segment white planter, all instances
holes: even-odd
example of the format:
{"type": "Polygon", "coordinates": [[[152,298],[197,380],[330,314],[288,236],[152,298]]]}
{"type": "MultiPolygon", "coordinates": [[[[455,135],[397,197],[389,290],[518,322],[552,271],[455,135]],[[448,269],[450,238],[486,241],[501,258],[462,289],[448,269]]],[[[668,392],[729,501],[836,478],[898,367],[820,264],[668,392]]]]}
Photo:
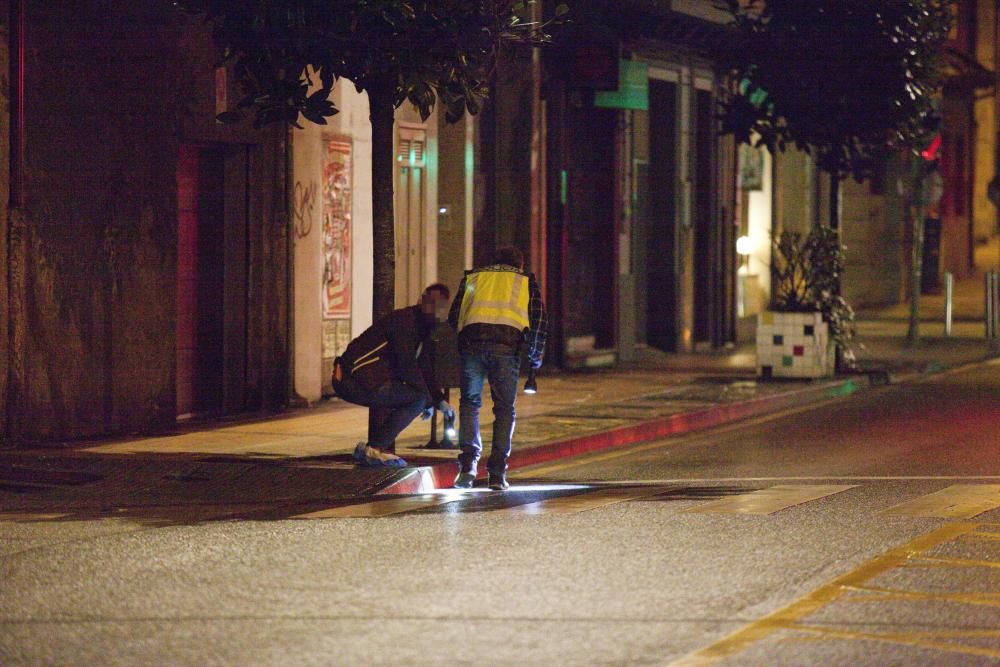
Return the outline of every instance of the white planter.
{"type": "Polygon", "coordinates": [[[835,347],[829,339],[828,324],[824,322],[820,313],[793,313],[768,311],[758,314],[756,337],[757,377],[810,378],[828,377],[833,375],[835,363],[835,347]]]}

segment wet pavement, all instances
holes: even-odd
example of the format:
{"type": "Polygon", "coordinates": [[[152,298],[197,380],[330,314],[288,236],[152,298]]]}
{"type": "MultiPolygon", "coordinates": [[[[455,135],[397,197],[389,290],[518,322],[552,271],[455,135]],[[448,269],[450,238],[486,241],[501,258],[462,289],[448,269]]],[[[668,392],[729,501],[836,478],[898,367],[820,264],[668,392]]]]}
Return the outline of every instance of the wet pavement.
{"type": "MultiPolygon", "coordinates": [[[[365,439],[368,410],[332,399],[310,408],[262,418],[181,425],[173,434],[84,443],[54,443],[32,449],[0,449],[0,512],[7,514],[133,514],[179,521],[266,510],[279,504],[305,511],[315,503],[389,492],[423,491],[451,483],[455,450],[428,449],[430,422],[415,421],[399,438],[396,451],[412,465],[407,470],[358,468],[349,457],[356,443],[365,439]],[[414,486],[413,474],[416,469],[435,471],[414,486]]],[[[688,355],[647,355],[633,366],[572,372],[547,372],[539,377],[539,394],[520,396],[512,468],[708,427],[751,416],[868,389],[878,377],[857,373],[816,381],[757,381],[752,347],[745,345],[728,350],[688,355]]],[[[885,380],[899,382],[989,358],[993,353],[982,337],[982,322],[959,321],[950,338],[935,330],[939,323],[926,322],[922,339],[915,345],[905,341],[906,323],[887,315],[860,322],[861,369],[885,371],[885,380]]],[[[487,398],[482,413],[484,439],[488,441],[492,416],[487,398]]]]}
{"type": "MultiPolygon", "coordinates": [[[[298,497],[268,509],[235,506],[217,519],[164,522],[137,514],[93,520],[0,521],[0,664],[343,665],[761,664],[822,665],[996,664],[1000,657],[996,600],[1000,590],[1000,486],[997,432],[998,363],[956,371],[924,374],[914,380],[681,436],[515,470],[507,492],[445,490],[408,496],[343,498],[317,506],[287,476],[261,495],[298,497]]],[[[208,463],[162,485],[207,484],[208,463]]],[[[249,462],[271,472],[303,460],[249,462]]],[[[49,476],[46,483],[92,483],[88,478],[49,476]]],[[[141,486],[163,472],[152,468],[129,482],[141,486]]]]}

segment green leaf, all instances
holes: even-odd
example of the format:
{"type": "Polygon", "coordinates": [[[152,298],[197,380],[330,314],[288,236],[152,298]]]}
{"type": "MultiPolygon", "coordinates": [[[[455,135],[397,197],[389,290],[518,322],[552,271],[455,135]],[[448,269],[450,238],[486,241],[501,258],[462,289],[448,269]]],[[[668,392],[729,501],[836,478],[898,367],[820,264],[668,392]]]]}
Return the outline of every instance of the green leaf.
{"type": "Polygon", "coordinates": [[[331,92],[329,88],[324,87],[312,93],[307,99],[307,103],[312,104],[322,103],[327,101],[331,92]]]}
{"type": "Polygon", "coordinates": [[[302,115],[308,120],[315,124],[320,125],[326,125],[327,121],[323,114],[312,110],[307,109],[302,111],[302,115]]]}
{"type": "MultiPolygon", "coordinates": [[[[467,82],[454,99],[441,100],[447,116],[478,112],[481,96],[478,82],[488,80],[496,66],[496,56],[506,39],[536,45],[547,42],[546,23],[531,22],[529,11],[538,0],[465,1],[383,0],[291,0],[284,2],[257,0],[176,0],[177,7],[202,15],[242,91],[238,109],[252,109],[255,127],[281,121],[296,126],[300,115],[309,122],[319,122],[336,113],[334,106],[321,105],[318,97],[327,97],[339,77],[349,78],[360,93],[375,84],[385,99],[397,105],[409,98],[425,118],[433,111],[437,93],[457,80],[467,82]],[[397,82],[392,90],[383,90],[378,81],[397,82]],[[326,94],[309,90],[317,78],[326,94]]],[[[560,3],[554,11],[557,18],[568,14],[567,3],[560,3]]]]}
{"type": "Polygon", "coordinates": [[[219,124],[233,124],[241,121],[243,118],[242,114],[236,111],[227,111],[221,113],[216,116],[216,122],[219,124]]]}
{"type": "Polygon", "coordinates": [[[330,67],[323,67],[320,72],[321,84],[323,88],[329,91],[333,88],[335,81],[335,75],[333,71],[330,67]]]}

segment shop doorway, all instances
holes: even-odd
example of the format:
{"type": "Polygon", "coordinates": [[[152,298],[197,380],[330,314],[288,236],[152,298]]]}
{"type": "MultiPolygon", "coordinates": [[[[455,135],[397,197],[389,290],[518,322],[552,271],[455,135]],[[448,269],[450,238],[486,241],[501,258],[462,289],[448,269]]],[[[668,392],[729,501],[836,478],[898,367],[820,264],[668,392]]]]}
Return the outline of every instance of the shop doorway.
{"type": "Polygon", "coordinates": [[[241,411],[245,404],[247,270],[247,198],[248,146],[233,146],[181,144],[177,166],[178,206],[176,357],[176,411],[178,419],[241,411]]]}
{"type": "Polygon", "coordinates": [[[565,231],[565,247],[569,257],[581,260],[566,262],[563,283],[567,292],[564,297],[563,326],[568,353],[583,358],[612,358],[616,339],[615,301],[616,275],[615,203],[616,199],[616,132],[619,111],[600,108],[573,108],[567,112],[568,154],[568,191],[572,193],[567,206],[569,224],[565,231]]]}
{"type": "Polygon", "coordinates": [[[426,223],[426,130],[401,126],[399,132],[397,159],[398,171],[395,207],[395,307],[399,308],[416,303],[424,287],[424,275],[426,223]]]}
{"type": "Polygon", "coordinates": [[[692,182],[692,218],[694,233],[694,293],[693,308],[694,318],[693,337],[696,349],[700,347],[714,347],[723,341],[718,325],[723,321],[722,306],[726,305],[722,272],[724,248],[722,244],[723,226],[715,223],[714,207],[716,199],[714,172],[716,163],[715,156],[716,134],[713,108],[714,104],[710,82],[696,78],[694,94],[694,149],[691,155],[693,162],[691,166],[692,182]]]}
{"type": "Polygon", "coordinates": [[[726,269],[734,260],[732,230],[719,223],[716,208],[719,200],[718,151],[713,84],[710,71],[679,66],[650,66],[648,112],[635,112],[632,118],[634,174],[633,242],[636,279],[636,343],[671,353],[721,345],[726,339],[726,323],[732,320],[731,272],[726,269]]]}
{"type": "Polygon", "coordinates": [[[637,303],[642,312],[636,321],[645,323],[645,342],[649,345],[668,352],[676,351],[678,337],[677,324],[677,194],[678,126],[677,122],[678,82],[652,77],[649,82],[649,109],[648,120],[649,162],[641,172],[638,186],[643,193],[641,197],[643,218],[640,224],[644,246],[645,272],[639,282],[640,294],[637,303]]]}

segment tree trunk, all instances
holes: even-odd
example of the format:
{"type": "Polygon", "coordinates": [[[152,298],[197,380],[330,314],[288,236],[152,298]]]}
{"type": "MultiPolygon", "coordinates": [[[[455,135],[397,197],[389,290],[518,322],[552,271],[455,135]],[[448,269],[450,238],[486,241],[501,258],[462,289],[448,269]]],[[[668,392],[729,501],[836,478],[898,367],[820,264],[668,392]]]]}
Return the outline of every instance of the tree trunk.
{"type": "Polygon", "coordinates": [[[838,170],[834,170],[830,172],[830,190],[829,213],[829,224],[831,228],[839,232],[841,224],[841,214],[840,175],[838,170]]]}
{"type": "MultiPolygon", "coordinates": [[[[394,166],[393,162],[394,116],[393,98],[390,91],[375,87],[368,87],[372,136],[373,284],[373,322],[390,314],[394,308],[395,253],[394,238],[394,166]]],[[[369,413],[368,430],[369,442],[373,432],[386,417],[386,409],[370,408],[369,413]]],[[[394,442],[389,449],[394,451],[394,442]]]]}
{"type": "Polygon", "coordinates": [[[394,282],[395,272],[393,170],[394,109],[391,94],[368,89],[372,133],[373,249],[373,322],[391,313],[394,307],[394,282]]]}
{"type": "Polygon", "coordinates": [[[912,234],[910,284],[910,312],[909,327],[907,337],[911,343],[915,343],[919,340],[920,298],[921,291],[924,214],[924,203],[923,182],[920,157],[913,154],[911,158],[911,188],[912,234]]]}
{"type": "MultiPolygon", "coordinates": [[[[839,170],[833,169],[830,174],[829,226],[838,234],[838,242],[840,237],[841,217],[842,212],[840,190],[840,177],[839,170]]],[[[844,362],[843,351],[839,345],[835,350],[835,371],[844,371],[844,362]]],[[[842,277],[838,275],[834,284],[834,291],[836,295],[841,295],[841,281],[842,277]]]]}

